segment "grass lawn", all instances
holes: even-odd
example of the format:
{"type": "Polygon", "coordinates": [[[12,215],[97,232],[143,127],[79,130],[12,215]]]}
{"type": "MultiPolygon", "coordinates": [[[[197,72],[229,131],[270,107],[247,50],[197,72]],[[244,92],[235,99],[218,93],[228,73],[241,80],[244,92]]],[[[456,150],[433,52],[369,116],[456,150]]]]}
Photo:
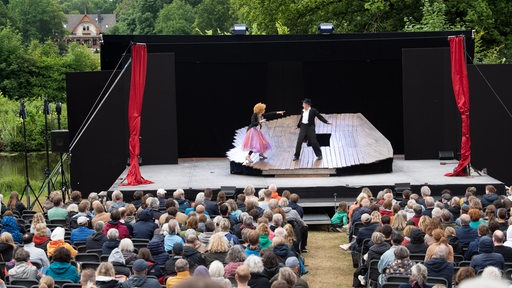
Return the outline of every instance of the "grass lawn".
{"type": "Polygon", "coordinates": [[[309,253],[304,253],[306,267],[309,273],[302,278],[306,280],[311,288],[339,288],[352,287],[352,281],[354,269],[352,265],[351,255],[339,247],[340,244],[348,242],[348,238],[346,233],[332,232],[327,232],[325,226],[310,227],[308,242],[308,247],[309,253]]]}

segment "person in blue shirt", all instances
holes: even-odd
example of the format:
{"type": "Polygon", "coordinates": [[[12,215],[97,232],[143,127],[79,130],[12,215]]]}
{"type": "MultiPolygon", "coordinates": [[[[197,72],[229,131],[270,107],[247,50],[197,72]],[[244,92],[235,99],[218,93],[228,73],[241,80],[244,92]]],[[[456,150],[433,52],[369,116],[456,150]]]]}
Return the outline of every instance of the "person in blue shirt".
{"type": "Polygon", "coordinates": [[[95,231],[93,229],[89,229],[88,226],[89,218],[85,216],[79,216],[77,220],[78,228],[74,229],[71,233],[70,238],[71,243],[73,244],[78,241],[86,241],[89,236],[93,234],[94,234],[95,231]]]}

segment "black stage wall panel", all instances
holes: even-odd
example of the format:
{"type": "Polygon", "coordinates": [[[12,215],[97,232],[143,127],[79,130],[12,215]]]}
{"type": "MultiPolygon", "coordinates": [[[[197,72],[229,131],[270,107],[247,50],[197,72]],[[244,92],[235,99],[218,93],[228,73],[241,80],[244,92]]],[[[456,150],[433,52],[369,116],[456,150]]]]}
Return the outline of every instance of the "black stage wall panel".
{"type": "Polygon", "coordinates": [[[460,116],[455,101],[452,87],[449,48],[426,48],[422,49],[403,49],[403,109],[404,155],[406,160],[429,159],[438,159],[438,151],[454,151],[455,155],[460,152],[461,126],[460,116]]]}
{"type": "MultiPolygon", "coordinates": [[[[128,149],[127,106],[127,101],[120,95],[128,95],[130,84],[130,73],[125,72],[121,77],[104,103],[82,134],[71,152],[70,174],[71,178],[71,186],[73,190],[78,190],[85,194],[95,191],[107,190],[124,169],[127,161],[128,149]]],[[[107,70],[99,72],[86,72],[70,73],[66,74],[67,88],[67,102],[70,135],[73,139],[91,109],[94,102],[107,82],[112,72],[107,70]]],[[[117,72],[112,80],[117,79],[117,72]]]]}
{"type": "Polygon", "coordinates": [[[512,163],[512,153],[510,153],[510,148],[512,141],[512,119],[485,81],[483,77],[487,79],[495,91],[501,99],[510,112],[512,109],[512,83],[509,76],[512,75],[512,65],[468,65],[468,75],[470,87],[470,116],[472,158],[471,162],[474,168],[480,170],[486,167],[489,175],[503,182],[510,186],[512,182],[512,175],[510,167],[510,163],[512,163]],[[484,75],[482,76],[478,70],[484,75]]]}
{"type": "MultiPolygon", "coordinates": [[[[131,67],[129,65],[112,90],[108,97],[78,141],[72,152],[70,171],[72,188],[86,193],[108,189],[125,168],[129,156],[128,143],[129,138],[127,112],[130,85],[131,67]]],[[[174,65],[174,55],[167,53],[165,54],[148,54],[147,75],[141,122],[141,150],[142,164],[177,164],[177,154],[174,65]]],[[[70,136],[74,137],[87,114],[111,75],[112,71],[100,71],[102,72],[67,73],[67,99],[68,107],[69,123],[70,136]]],[[[112,82],[116,79],[119,73],[115,73],[112,82]]]]}

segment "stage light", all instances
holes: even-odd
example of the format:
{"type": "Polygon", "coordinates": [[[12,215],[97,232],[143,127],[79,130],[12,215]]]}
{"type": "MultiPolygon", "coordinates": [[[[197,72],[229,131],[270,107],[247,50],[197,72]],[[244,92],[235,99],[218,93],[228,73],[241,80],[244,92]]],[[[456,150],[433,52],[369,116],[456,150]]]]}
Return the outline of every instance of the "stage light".
{"type": "Polygon", "coordinates": [[[232,34],[235,35],[246,35],[247,31],[248,31],[248,27],[244,24],[234,24],[232,28],[232,34]]]}
{"type": "Polygon", "coordinates": [[[318,30],[320,34],[332,34],[334,30],[334,25],[331,23],[322,23],[318,26],[318,30]]]}

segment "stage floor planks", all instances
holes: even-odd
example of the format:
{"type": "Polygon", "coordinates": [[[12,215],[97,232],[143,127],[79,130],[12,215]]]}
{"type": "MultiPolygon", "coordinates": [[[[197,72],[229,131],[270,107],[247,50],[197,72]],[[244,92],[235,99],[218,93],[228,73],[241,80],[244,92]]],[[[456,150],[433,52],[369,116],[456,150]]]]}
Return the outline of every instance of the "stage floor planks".
{"type": "Polygon", "coordinates": [[[292,161],[297,137],[299,131],[296,127],[299,120],[299,114],[268,121],[263,124],[262,130],[272,145],[272,149],[265,153],[268,159],[259,161],[259,156],[256,152],[252,156],[253,163],[249,165],[245,159],[247,152],[241,149],[242,143],[246,133],[247,126],[236,131],[233,143],[233,148],[227,152],[227,156],[230,161],[247,165],[255,169],[262,170],[262,175],[283,175],[310,174],[319,175],[324,174],[329,175],[336,174],[336,169],[365,164],[369,164],[393,158],[393,150],[390,142],[360,113],[353,114],[325,114],[326,119],[332,122],[332,126],[325,124],[320,121],[316,121],[316,134],[331,134],[329,146],[321,147],[323,159],[317,161],[312,148],[304,143],[299,161],[292,161]]]}

